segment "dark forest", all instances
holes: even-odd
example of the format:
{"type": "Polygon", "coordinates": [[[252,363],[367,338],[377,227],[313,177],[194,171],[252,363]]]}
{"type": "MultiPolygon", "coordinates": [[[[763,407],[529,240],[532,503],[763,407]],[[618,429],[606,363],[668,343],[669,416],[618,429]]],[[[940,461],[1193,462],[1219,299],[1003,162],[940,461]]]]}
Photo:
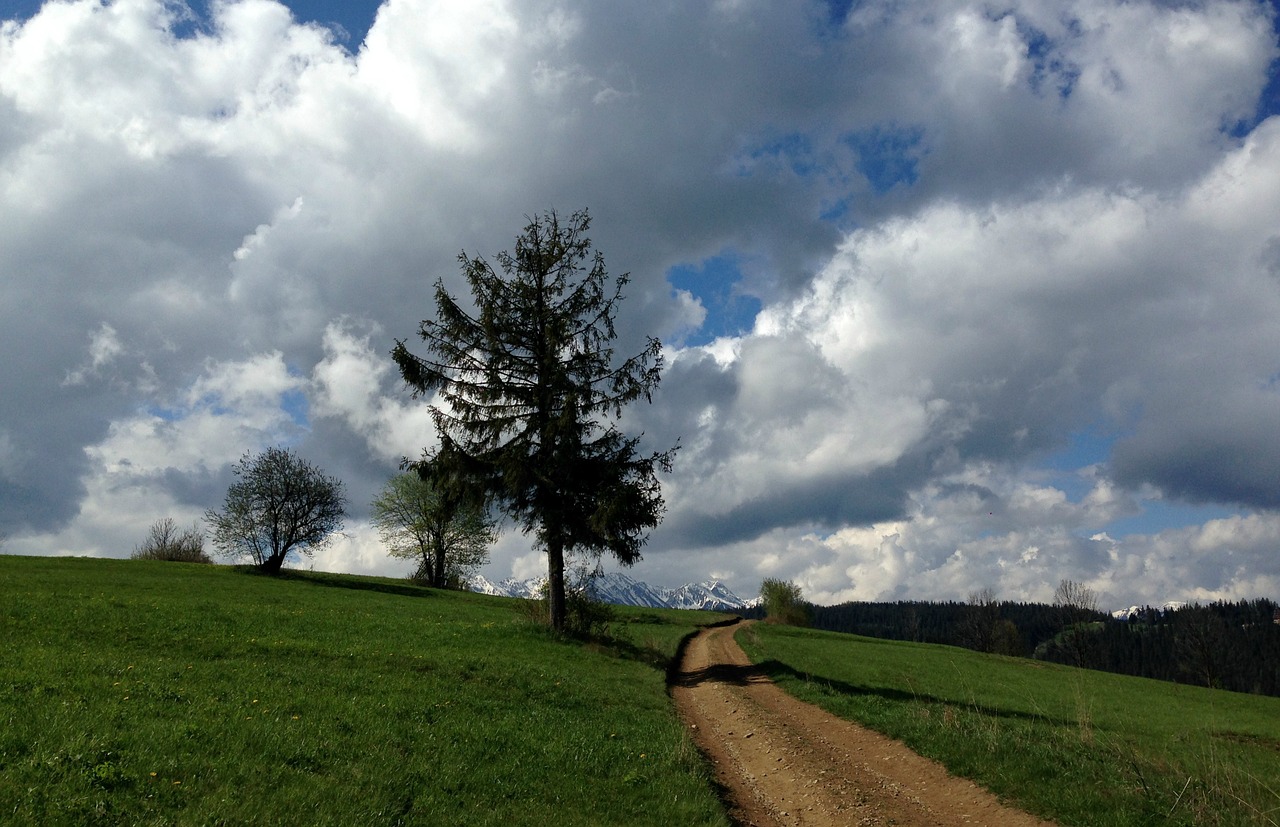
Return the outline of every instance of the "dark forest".
{"type": "Polygon", "coordinates": [[[998,654],[1032,658],[1104,671],[1248,693],[1280,696],[1280,608],[1275,601],[1259,599],[1166,609],[1143,607],[1124,620],[1100,612],[1057,605],[992,601],[981,603],[899,601],[890,603],[857,602],[810,608],[813,628],[888,639],[951,645],[998,654]]]}

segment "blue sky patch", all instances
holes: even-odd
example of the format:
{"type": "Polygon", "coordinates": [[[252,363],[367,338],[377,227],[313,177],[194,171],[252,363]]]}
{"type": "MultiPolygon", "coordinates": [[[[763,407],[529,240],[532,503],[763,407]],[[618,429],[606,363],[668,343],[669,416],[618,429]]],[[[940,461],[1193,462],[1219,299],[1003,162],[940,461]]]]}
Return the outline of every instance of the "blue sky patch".
{"type": "Polygon", "coordinates": [[[149,405],[144,407],[145,413],[160,419],[166,422],[175,422],[183,419],[189,414],[185,409],[169,407],[158,405],[149,405]]]}
{"type": "MultiPolygon", "coordinates": [[[[358,50],[374,20],[381,3],[377,0],[284,0],[284,5],[290,8],[296,20],[303,23],[312,22],[332,28],[336,23],[347,33],[345,38],[337,33],[336,41],[353,53],[358,50]]],[[[174,34],[182,39],[208,29],[210,0],[189,0],[188,4],[198,19],[179,22],[174,28],[174,34]]],[[[0,0],[0,19],[26,20],[35,15],[43,4],[42,0],[0,0]]]]}
{"type": "Polygon", "coordinates": [[[1045,458],[1040,466],[1049,472],[1048,483],[1063,491],[1072,502],[1080,502],[1094,486],[1094,479],[1089,475],[1080,474],[1081,470],[1094,465],[1105,465],[1109,460],[1112,448],[1119,435],[1107,432],[1100,427],[1092,426],[1070,434],[1068,445],[1045,458]]]}
{"type": "Polygon", "coordinates": [[[0,19],[14,19],[23,20],[28,19],[36,13],[43,4],[42,0],[0,0],[0,19]]]}
{"type": "Polygon", "coordinates": [[[759,299],[743,292],[741,288],[742,277],[739,255],[732,251],[726,251],[695,264],[682,264],[668,269],[667,280],[676,289],[686,290],[700,300],[707,312],[703,326],[686,338],[685,345],[695,346],[709,343],[719,337],[737,335],[750,330],[762,306],[759,299]]]}
{"type": "Polygon", "coordinates": [[[1065,101],[1071,94],[1080,75],[1080,68],[1072,63],[1063,61],[1057,53],[1055,42],[1044,32],[1015,17],[1015,22],[1019,36],[1027,47],[1027,56],[1033,67],[1030,84],[1034,92],[1041,95],[1052,94],[1065,101]]]}
{"type": "Polygon", "coordinates": [[[852,201],[851,197],[843,197],[823,203],[819,217],[822,221],[842,226],[849,217],[852,201]]]}
{"type": "MultiPolygon", "coordinates": [[[[1235,139],[1243,139],[1260,123],[1269,117],[1280,114],[1280,60],[1272,62],[1268,70],[1268,82],[1260,97],[1254,117],[1223,125],[1223,131],[1235,139]]],[[[1280,11],[1277,11],[1277,33],[1280,38],[1280,11]]],[[[1280,4],[1280,0],[1273,0],[1273,5],[1280,4]]]]}
{"type": "Polygon", "coordinates": [[[1072,432],[1066,447],[1050,455],[1044,462],[1045,467],[1061,471],[1075,471],[1088,466],[1108,462],[1113,445],[1121,435],[1096,426],[1092,426],[1072,432]]]}
{"type": "Polygon", "coordinates": [[[303,429],[309,429],[309,402],[305,393],[299,390],[292,390],[283,394],[281,401],[281,407],[290,417],[294,424],[303,429]]]}
{"type": "Polygon", "coordinates": [[[739,164],[739,174],[746,177],[763,170],[787,170],[800,177],[806,177],[820,171],[820,165],[815,155],[811,139],[802,133],[791,133],[763,143],[750,149],[739,164]]]}
{"type": "MultiPolygon", "coordinates": [[[[1092,465],[1108,464],[1113,446],[1124,434],[1108,430],[1100,426],[1094,425],[1072,433],[1068,445],[1045,459],[1041,466],[1053,472],[1051,483],[1060,489],[1074,502],[1080,502],[1093,487],[1093,479],[1075,472],[1092,465]]],[[[1223,518],[1240,514],[1239,510],[1213,505],[1192,504],[1174,500],[1147,499],[1140,502],[1141,512],[1111,522],[1102,529],[1115,539],[1134,534],[1153,535],[1167,529],[1199,525],[1209,520],[1223,518]]]]}
{"type": "Polygon", "coordinates": [[[335,23],[341,26],[348,36],[346,40],[339,39],[339,43],[354,53],[358,50],[374,20],[381,3],[368,0],[287,0],[285,4],[292,10],[295,18],[301,22],[314,22],[331,28],[335,23]]]}
{"type": "Polygon", "coordinates": [[[858,154],[857,167],[877,194],[882,194],[899,185],[912,186],[918,178],[917,164],[922,152],[923,129],[919,127],[899,127],[891,125],[883,125],[847,136],[845,140],[858,154]]]}
{"type": "Polygon", "coordinates": [[[851,9],[854,4],[854,0],[824,0],[828,10],[828,22],[834,27],[841,27],[845,21],[851,9]]]}
{"type": "Polygon", "coordinates": [[[1114,538],[1119,539],[1132,534],[1155,535],[1162,531],[1177,528],[1202,525],[1210,520],[1239,516],[1241,510],[1211,505],[1194,505],[1175,501],[1149,500],[1142,503],[1142,513],[1115,521],[1105,527],[1105,531],[1114,538]]]}

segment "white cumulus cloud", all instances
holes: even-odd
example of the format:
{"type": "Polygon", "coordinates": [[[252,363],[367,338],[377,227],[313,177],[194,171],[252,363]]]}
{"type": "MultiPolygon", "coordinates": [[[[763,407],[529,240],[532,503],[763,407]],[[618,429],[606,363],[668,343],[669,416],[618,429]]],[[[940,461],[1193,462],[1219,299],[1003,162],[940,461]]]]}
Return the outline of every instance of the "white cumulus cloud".
{"type": "MultiPolygon", "coordinates": [[[[989,585],[1002,597],[1046,598],[1062,576],[1084,581],[1119,603],[1274,591],[1280,563],[1262,551],[1277,511],[1280,272],[1280,122],[1266,88],[1278,53],[1273,7],[1248,0],[1195,4],[1109,0],[920,6],[880,0],[855,4],[840,20],[826,3],[609,4],[386,0],[356,53],[274,0],[210,3],[206,17],[164,0],[60,0],[0,27],[0,505],[0,529],[21,552],[127,554],[154,518],[191,519],[220,501],[232,463],[245,451],[284,440],[350,486],[353,531],[316,564],[378,570],[366,527],[367,501],[400,461],[434,445],[427,400],[411,400],[387,354],[432,314],[435,280],[466,300],[456,254],[494,256],[536,211],[591,208],[593,238],[613,273],[632,275],[619,316],[619,354],[662,336],[670,362],[655,401],[626,415],[655,448],[683,445],[664,488],[669,510],[636,574],[663,586],[716,574],[749,593],[764,575],[793,577],[818,598],[955,598],[989,585]],[[670,283],[672,267],[705,274],[710,260],[738,262],[737,284],[670,283]],[[721,319],[723,295],[759,302],[756,319],[721,319]],[[1173,524],[1124,531],[1157,505],[1173,524]]],[[[528,538],[508,533],[495,551],[494,576],[537,567],[528,538]]]]}

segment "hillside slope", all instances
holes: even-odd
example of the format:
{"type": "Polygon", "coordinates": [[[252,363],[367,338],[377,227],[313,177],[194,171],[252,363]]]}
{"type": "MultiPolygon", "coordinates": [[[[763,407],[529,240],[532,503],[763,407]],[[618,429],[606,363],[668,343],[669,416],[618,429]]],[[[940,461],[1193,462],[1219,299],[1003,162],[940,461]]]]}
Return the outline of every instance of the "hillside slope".
{"type": "Polygon", "coordinates": [[[523,618],[515,601],[419,588],[397,580],[299,573],[273,579],[230,567],[136,561],[0,557],[0,817],[6,824],[237,823],[272,824],[726,824],[701,759],[687,739],[665,693],[665,663],[680,637],[714,616],[646,611],[632,630],[622,618],[619,645],[589,646],[556,638],[523,618]]]}

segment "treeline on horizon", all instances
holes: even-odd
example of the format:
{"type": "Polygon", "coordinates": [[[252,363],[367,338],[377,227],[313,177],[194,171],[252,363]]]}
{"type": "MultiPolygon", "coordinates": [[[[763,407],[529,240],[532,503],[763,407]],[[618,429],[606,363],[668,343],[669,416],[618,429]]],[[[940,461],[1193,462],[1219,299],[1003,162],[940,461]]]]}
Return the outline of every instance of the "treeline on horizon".
{"type": "Polygon", "coordinates": [[[892,602],[854,602],[831,606],[809,605],[810,622],[814,628],[878,638],[959,646],[979,651],[1030,658],[1110,672],[1247,693],[1280,696],[1280,627],[1277,603],[1266,598],[1239,602],[1218,602],[1173,609],[1142,608],[1125,620],[1097,611],[1068,606],[991,600],[979,603],[906,601],[892,602]]]}

